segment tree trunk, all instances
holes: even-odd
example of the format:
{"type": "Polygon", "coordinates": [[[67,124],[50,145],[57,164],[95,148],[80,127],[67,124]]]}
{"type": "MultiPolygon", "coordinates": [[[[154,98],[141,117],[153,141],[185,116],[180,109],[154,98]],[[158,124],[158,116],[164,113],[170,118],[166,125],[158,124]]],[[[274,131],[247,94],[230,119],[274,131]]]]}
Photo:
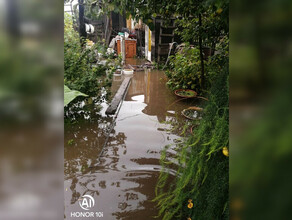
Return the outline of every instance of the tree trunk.
{"type": "Polygon", "coordinates": [[[84,17],[84,0],[78,0],[79,6],[79,31],[80,39],[82,46],[84,45],[86,37],[87,37],[85,26],[84,17]]]}
{"type": "Polygon", "coordinates": [[[108,48],[109,42],[110,44],[110,40],[112,33],[112,22],[111,17],[112,19],[112,13],[111,13],[108,15],[107,16],[106,28],[105,35],[105,43],[108,48]]]}
{"type": "MultiPolygon", "coordinates": [[[[19,14],[19,5],[18,5],[16,0],[10,0],[8,1],[7,2],[7,22],[6,26],[7,30],[10,35],[11,38],[18,38],[20,34],[19,27],[20,23],[19,14]]],[[[16,40],[15,42],[17,42],[16,40]]]]}
{"type": "Polygon", "coordinates": [[[202,33],[201,29],[202,25],[202,21],[201,14],[199,14],[199,47],[200,53],[201,69],[201,78],[200,87],[202,88],[204,86],[205,82],[204,64],[203,50],[202,41],[202,33]]]}

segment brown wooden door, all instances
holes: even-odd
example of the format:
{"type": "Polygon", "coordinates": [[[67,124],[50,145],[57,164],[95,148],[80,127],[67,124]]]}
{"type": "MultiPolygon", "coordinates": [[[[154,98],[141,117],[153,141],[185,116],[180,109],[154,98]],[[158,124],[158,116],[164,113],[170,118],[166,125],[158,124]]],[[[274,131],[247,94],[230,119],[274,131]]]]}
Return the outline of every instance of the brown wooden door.
{"type": "Polygon", "coordinates": [[[130,40],[127,41],[126,39],[126,58],[134,58],[132,57],[136,56],[136,41],[130,40]]]}
{"type": "MultiPolygon", "coordinates": [[[[134,58],[132,57],[136,56],[136,41],[134,40],[126,40],[125,42],[126,58],[134,58]]],[[[117,53],[120,54],[121,52],[121,41],[119,40],[117,40],[117,53]]]]}
{"type": "Polygon", "coordinates": [[[117,53],[120,54],[121,52],[121,41],[119,40],[117,40],[117,53]]]}

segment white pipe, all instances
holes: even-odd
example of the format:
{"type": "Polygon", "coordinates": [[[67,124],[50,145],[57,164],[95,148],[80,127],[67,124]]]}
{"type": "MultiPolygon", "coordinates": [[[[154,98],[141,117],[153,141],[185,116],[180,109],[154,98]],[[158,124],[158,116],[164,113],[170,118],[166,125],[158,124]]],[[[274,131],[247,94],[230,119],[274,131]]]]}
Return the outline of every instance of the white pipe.
{"type": "Polygon", "coordinates": [[[169,58],[172,48],[174,44],[179,44],[176,42],[172,42],[171,44],[170,42],[170,47],[167,59],[165,64],[163,68],[162,68],[163,70],[166,66],[169,60],[169,58]]]}

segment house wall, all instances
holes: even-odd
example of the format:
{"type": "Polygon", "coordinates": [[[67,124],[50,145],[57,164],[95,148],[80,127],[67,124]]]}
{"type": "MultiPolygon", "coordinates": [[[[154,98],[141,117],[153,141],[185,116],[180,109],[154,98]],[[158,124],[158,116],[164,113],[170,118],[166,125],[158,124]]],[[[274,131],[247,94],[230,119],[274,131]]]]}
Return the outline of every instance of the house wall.
{"type": "MultiPolygon", "coordinates": [[[[145,27],[145,57],[147,60],[152,61],[153,56],[152,55],[152,43],[151,45],[152,39],[152,32],[146,24],[145,27]]],[[[155,49],[154,52],[153,54],[155,54],[155,49]]]]}
{"type": "Polygon", "coordinates": [[[155,48],[153,44],[155,42],[152,42],[153,38],[152,36],[153,34],[152,32],[146,24],[145,27],[145,58],[150,61],[152,61],[154,58],[155,52],[155,48]]]}

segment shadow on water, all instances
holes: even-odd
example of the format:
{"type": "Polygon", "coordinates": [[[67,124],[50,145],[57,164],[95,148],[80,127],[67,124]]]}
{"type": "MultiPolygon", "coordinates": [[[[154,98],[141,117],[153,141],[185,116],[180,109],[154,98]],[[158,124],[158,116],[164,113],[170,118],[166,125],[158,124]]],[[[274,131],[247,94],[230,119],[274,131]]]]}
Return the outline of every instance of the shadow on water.
{"type": "MultiPolygon", "coordinates": [[[[103,212],[103,219],[151,219],[159,213],[152,200],[155,196],[155,188],[161,168],[160,162],[161,150],[167,145],[171,145],[180,139],[179,135],[172,129],[172,122],[185,122],[180,113],[184,109],[194,104],[198,104],[198,100],[191,104],[189,100],[176,102],[177,98],[166,86],[166,79],[162,71],[148,69],[142,72],[135,72],[130,86],[115,123],[114,128],[111,133],[102,156],[98,159],[99,154],[105,142],[109,126],[114,119],[105,115],[107,105],[103,103],[101,111],[94,104],[91,110],[92,112],[88,120],[82,120],[78,123],[65,125],[65,157],[64,161],[65,171],[65,217],[70,220],[70,212],[83,212],[78,203],[78,199],[85,194],[93,196],[95,200],[94,212],[103,212]]],[[[114,77],[112,88],[112,93],[116,92],[122,80],[120,77],[114,77]]],[[[175,157],[175,146],[169,148],[167,156],[171,159],[175,157]]],[[[170,176],[175,175],[175,171],[171,169],[170,176]]]]}

